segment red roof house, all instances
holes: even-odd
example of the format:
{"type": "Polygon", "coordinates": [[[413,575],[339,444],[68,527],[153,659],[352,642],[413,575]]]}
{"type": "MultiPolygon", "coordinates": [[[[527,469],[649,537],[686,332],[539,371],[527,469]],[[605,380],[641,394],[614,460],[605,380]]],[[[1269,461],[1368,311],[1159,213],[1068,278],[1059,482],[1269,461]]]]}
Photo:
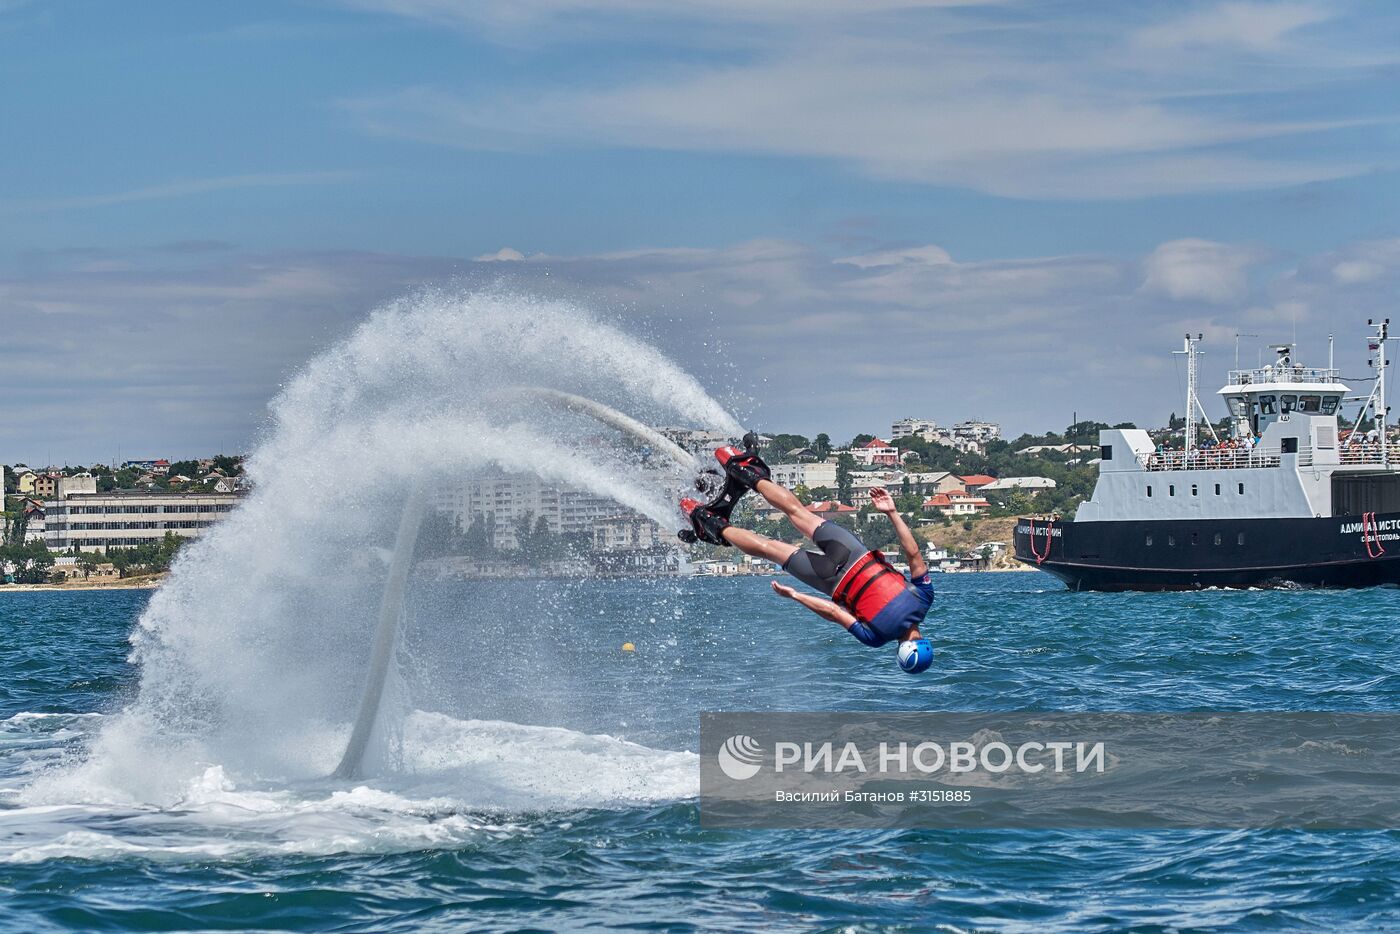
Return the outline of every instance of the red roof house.
{"type": "Polygon", "coordinates": [[[961,516],[974,515],[990,508],[991,504],[988,500],[975,494],[955,491],[950,493],[938,493],[924,501],[922,509],[925,514],[940,512],[948,516],[961,516]]]}
{"type": "Polygon", "coordinates": [[[978,474],[974,475],[959,477],[965,487],[969,492],[974,491],[982,487],[995,482],[996,478],[991,476],[978,474]]]}

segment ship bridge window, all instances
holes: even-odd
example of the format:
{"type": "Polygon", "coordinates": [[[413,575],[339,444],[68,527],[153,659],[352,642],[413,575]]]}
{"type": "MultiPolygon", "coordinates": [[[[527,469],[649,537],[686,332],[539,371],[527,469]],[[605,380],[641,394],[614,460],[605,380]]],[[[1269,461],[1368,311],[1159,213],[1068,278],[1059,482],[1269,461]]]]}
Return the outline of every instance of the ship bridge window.
{"type": "Polygon", "coordinates": [[[1289,414],[1297,409],[1297,395],[1285,394],[1280,397],[1280,408],[1282,414],[1289,414]]]}
{"type": "Polygon", "coordinates": [[[1248,412],[1248,408],[1244,396],[1232,396],[1228,398],[1228,404],[1232,415],[1236,417],[1244,417],[1248,412]]]}
{"type": "Polygon", "coordinates": [[[1281,440],[1281,454],[1296,454],[1298,451],[1298,437],[1286,437],[1281,440]]]}
{"type": "Polygon", "coordinates": [[[1261,415],[1276,415],[1277,397],[1268,393],[1268,395],[1259,395],[1259,403],[1261,415]]]}
{"type": "Polygon", "coordinates": [[[1321,395],[1301,395],[1299,398],[1299,411],[1305,413],[1318,413],[1321,409],[1321,395]]]}
{"type": "Polygon", "coordinates": [[[1113,450],[1112,445],[1101,445],[1100,450],[1100,456],[1101,460],[1108,461],[1113,459],[1113,450]]]}
{"type": "Polygon", "coordinates": [[[1340,400],[1340,396],[1331,395],[1323,397],[1321,409],[1322,414],[1328,415],[1335,414],[1340,400]]]}

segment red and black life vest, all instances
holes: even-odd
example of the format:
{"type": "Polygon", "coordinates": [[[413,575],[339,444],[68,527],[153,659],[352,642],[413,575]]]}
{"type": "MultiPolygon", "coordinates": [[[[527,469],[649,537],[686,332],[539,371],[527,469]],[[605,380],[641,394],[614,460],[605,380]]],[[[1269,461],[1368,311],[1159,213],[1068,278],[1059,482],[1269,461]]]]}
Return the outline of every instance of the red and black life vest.
{"type": "Polygon", "coordinates": [[[879,613],[901,594],[912,590],[903,574],[894,569],[881,552],[872,550],[856,560],[844,575],[832,594],[832,599],[865,623],[872,622],[879,613]]]}

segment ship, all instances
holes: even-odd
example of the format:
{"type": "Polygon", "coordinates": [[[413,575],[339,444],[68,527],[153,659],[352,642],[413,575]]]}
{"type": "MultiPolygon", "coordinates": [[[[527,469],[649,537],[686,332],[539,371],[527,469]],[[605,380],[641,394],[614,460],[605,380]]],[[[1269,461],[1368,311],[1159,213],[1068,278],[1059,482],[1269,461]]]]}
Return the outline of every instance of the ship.
{"type": "Polygon", "coordinates": [[[1200,335],[1186,336],[1181,352],[1187,358],[1187,403],[1183,446],[1173,451],[1158,446],[1145,429],[1112,428],[1099,433],[1097,482],[1091,497],[1080,504],[1071,520],[1052,515],[1019,519],[1014,528],[1014,557],[1061,579],[1071,590],[1130,591],[1291,587],[1351,588],[1400,584],[1400,451],[1387,437],[1385,392],[1389,320],[1368,322],[1367,344],[1373,384],[1369,395],[1356,396],[1335,367],[1311,368],[1296,364],[1294,345],[1276,346],[1273,362],[1251,369],[1233,369],[1219,392],[1227,413],[1223,432],[1212,425],[1196,392],[1200,335]],[[1360,402],[1352,431],[1338,422],[1345,406],[1360,402]],[[1360,430],[1368,415],[1373,428],[1360,430]]]}

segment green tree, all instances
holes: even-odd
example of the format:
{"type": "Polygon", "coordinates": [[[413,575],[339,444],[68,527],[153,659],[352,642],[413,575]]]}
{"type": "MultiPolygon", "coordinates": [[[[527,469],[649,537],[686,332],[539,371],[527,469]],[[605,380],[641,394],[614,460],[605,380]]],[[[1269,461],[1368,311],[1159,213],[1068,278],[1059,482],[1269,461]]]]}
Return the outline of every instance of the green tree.
{"type": "Polygon", "coordinates": [[[243,473],[243,465],[241,459],[232,456],[220,454],[213,458],[213,468],[218,470],[228,476],[235,476],[243,473]]]}
{"type": "Polygon", "coordinates": [[[473,518],[463,536],[463,552],[468,556],[483,560],[493,558],[497,555],[494,543],[494,516],[488,513],[485,517],[478,516],[473,518]]]}
{"type": "Polygon", "coordinates": [[[13,564],[15,568],[14,578],[17,583],[30,584],[41,584],[46,582],[55,559],[42,541],[10,543],[0,548],[0,561],[13,564]]]}
{"type": "Polygon", "coordinates": [[[838,458],[836,474],[837,486],[837,498],[841,503],[850,504],[853,491],[853,472],[855,465],[854,458],[848,453],[843,452],[838,458]]]}
{"type": "Polygon", "coordinates": [[[832,446],[830,437],[827,433],[823,432],[817,435],[812,443],[812,447],[820,460],[824,460],[829,456],[832,446]]]}
{"type": "Polygon", "coordinates": [[[777,462],[784,462],[788,460],[788,452],[794,449],[806,448],[811,445],[806,437],[798,434],[780,433],[771,436],[771,440],[763,446],[762,454],[767,459],[777,462]]]}
{"type": "Polygon", "coordinates": [[[535,528],[534,517],[531,513],[525,513],[516,519],[515,526],[516,551],[519,556],[526,558],[533,558],[535,553],[535,539],[534,532],[535,528]]]}
{"type": "Polygon", "coordinates": [[[198,462],[194,460],[181,460],[171,464],[167,477],[174,477],[180,475],[186,476],[195,479],[200,472],[198,462]]]}
{"type": "Polygon", "coordinates": [[[792,491],[799,501],[805,505],[810,505],[814,500],[811,490],[804,484],[798,484],[793,487],[792,491]]]}
{"type": "Polygon", "coordinates": [[[1075,423],[1067,428],[1064,436],[1067,443],[1096,443],[1099,431],[1110,428],[1108,424],[1095,421],[1084,420],[1075,423]]]}
{"type": "Polygon", "coordinates": [[[100,563],[92,553],[82,553],[78,556],[77,565],[83,574],[85,579],[95,572],[100,563]]]}
{"type": "Polygon", "coordinates": [[[125,548],[108,548],[105,554],[108,561],[116,567],[121,577],[126,577],[132,574],[153,574],[168,570],[175,556],[187,540],[171,531],[167,531],[163,539],[125,548]]]}
{"type": "Polygon", "coordinates": [[[812,502],[828,501],[836,498],[836,493],[830,488],[823,485],[810,489],[809,494],[812,502]]]}
{"type": "Polygon", "coordinates": [[[454,516],[435,510],[430,510],[424,514],[415,547],[415,554],[422,558],[433,558],[462,553],[461,532],[454,516]]]}
{"type": "Polygon", "coordinates": [[[866,444],[876,439],[874,435],[866,434],[856,434],[850,443],[850,447],[858,447],[866,444]]]}

